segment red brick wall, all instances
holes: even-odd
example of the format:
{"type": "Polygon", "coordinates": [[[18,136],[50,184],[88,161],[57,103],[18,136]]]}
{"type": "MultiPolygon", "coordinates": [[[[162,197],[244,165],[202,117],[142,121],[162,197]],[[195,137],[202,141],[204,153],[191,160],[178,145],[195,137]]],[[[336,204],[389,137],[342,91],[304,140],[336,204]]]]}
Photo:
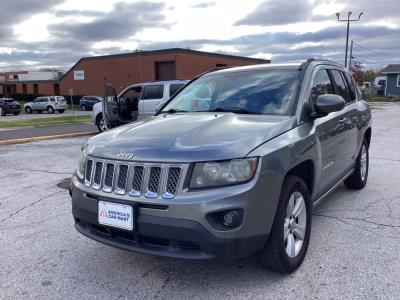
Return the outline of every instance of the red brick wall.
{"type": "Polygon", "coordinates": [[[260,62],[243,58],[227,58],[220,56],[204,55],[185,53],[176,53],[172,54],[164,54],[123,57],[119,56],[113,57],[94,59],[85,59],[78,63],[60,82],[60,95],[69,95],[69,89],[72,88],[75,95],[104,95],[104,83],[110,83],[116,88],[118,92],[131,84],[155,80],[155,62],[160,61],[176,61],[176,77],[179,79],[190,79],[198,74],[216,67],[216,64],[225,64],[229,66],[240,66],[260,63],[260,62]],[[74,80],[74,70],[85,70],[85,80],[74,80]]]}

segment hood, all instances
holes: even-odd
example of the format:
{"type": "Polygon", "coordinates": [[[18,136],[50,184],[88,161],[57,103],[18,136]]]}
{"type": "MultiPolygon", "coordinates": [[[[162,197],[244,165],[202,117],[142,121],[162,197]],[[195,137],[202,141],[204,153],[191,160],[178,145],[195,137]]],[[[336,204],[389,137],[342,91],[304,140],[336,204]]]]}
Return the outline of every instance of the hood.
{"type": "Polygon", "coordinates": [[[229,113],[206,113],[178,114],[161,115],[155,116],[145,120],[116,128],[93,137],[88,142],[88,154],[98,157],[115,159],[121,151],[133,154],[132,160],[139,161],[168,162],[185,162],[232,159],[244,157],[257,146],[294,127],[295,117],[281,116],[251,115],[244,115],[229,113]]]}

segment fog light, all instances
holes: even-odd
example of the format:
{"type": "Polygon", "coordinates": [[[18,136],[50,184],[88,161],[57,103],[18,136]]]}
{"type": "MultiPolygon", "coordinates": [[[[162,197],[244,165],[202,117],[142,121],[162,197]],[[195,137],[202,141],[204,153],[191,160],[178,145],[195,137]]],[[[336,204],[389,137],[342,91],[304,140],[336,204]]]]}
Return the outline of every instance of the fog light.
{"type": "Polygon", "coordinates": [[[213,212],[207,215],[206,217],[209,222],[212,226],[218,230],[226,231],[228,230],[232,230],[239,227],[242,224],[244,216],[244,212],[242,208],[236,208],[234,209],[233,209],[222,211],[213,212]]]}
{"type": "Polygon", "coordinates": [[[233,211],[229,211],[224,214],[223,219],[223,225],[227,227],[234,227],[240,224],[240,215],[238,211],[234,210],[233,211]]]}

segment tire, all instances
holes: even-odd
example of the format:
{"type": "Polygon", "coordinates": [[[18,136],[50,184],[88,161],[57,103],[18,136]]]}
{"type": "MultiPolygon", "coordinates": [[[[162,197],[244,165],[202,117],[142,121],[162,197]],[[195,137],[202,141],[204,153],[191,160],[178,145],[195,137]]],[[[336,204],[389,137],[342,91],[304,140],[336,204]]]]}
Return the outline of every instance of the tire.
{"type": "Polygon", "coordinates": [[[32,109],[30,107],[26,107],[25,109],[25,113],[28,114],[32,114],[32,109]]]}
{"type": "Polygon", "coordinates": [[[14,116],[16,116],[20,114],[19,112],[17,113],[13,113],[14,116]]]}
{"type": "Polygon", "coordinates": [[[86,111],[87,109],[85,105],[81,105],[81,109],[82,111],[86,111]]]}
{"type": "Polygon", "coordinates": [[[97,120],[96,124],[98,128],[99,131],[102,132],[106,131],[107,129],[104,119],[101,113],[97,118],[97,120]]]}
{"type": "Polygon", "coordinates": [[[368,144],[365,138],[364,138],[362,143],[361,148],[356,160],[356,165],[353,174],[344,181],[345,186],[349,189],[362,189],[366,185],[368,177],[369,169],[369,149],[368,144]]]}
{"type": "Polygon", "coordinates": [[[61,109],[57,111],[60,113],[64,113],[65,110],[61,109]]]}
{"type": "Polygon", "coordinates": [[[47,109],[48,114],[54,114],[54,108],[50,106],[48,106],[47,109]]]}
{"type": "Polygon", "coordinates": [[[1,116],[6,116],[6,112],[3,108],[1,111],[1,116]]]}
{"type": "Polygon", "coordinates": [[[259,254],[262,265],[274,272],[285,273],[292,273],[301,265],[305,257],[309,244],[311,229],[312,205],[308,189],[304,181],[300,177],[290,175],[285,178],[283,183],[278,206],[273,224],[266,244],[259,254]],[[302,204],[302,209],[296,211],[299,204],[302,204]],[[290,201],[292,204],[292,209],[287,209],[290,201]],[[296,214],[296,218],[288,217],[296,214]]]}

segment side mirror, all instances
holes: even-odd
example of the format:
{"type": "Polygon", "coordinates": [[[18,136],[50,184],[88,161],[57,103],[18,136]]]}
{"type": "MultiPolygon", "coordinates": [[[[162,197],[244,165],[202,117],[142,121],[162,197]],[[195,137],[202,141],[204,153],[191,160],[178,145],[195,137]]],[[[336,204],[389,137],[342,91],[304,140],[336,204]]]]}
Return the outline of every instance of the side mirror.
{"type": "Polygon", "coordinates": [[[315,107],[316,108],[316,112],[311,116],[316,117],[320,117],[325,116],[332,112],[336,112],[341,110],[344,108],[345,104],[345,100],[341,96],[334,94],[324,94],[319,96],[318,96],[315,107]]]}

